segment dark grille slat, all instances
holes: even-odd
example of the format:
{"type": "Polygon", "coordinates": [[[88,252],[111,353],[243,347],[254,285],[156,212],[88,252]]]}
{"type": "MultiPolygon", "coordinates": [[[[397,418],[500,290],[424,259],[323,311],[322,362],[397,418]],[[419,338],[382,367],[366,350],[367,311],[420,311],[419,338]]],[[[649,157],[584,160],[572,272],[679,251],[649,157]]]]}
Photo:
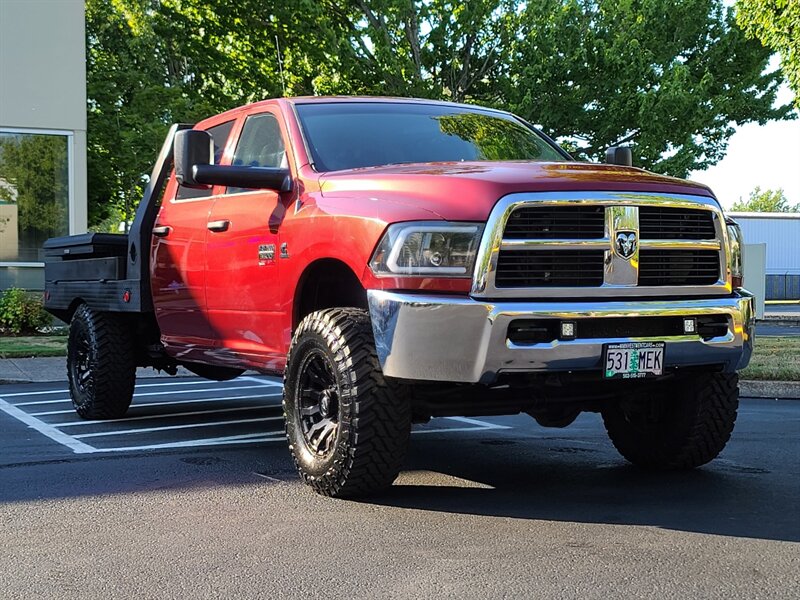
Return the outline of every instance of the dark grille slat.
{"type": "Polygon", "coordinates": [[[522,287],[593,287],[603,285],[603,273],[604,251],[600,250],[512,250],[501,250],[499,255],[495,284],[497,288],[522,287]]]}
{"type": "Polygon", "coordinates": [[[719,256],[716,251],[696,250],[640,250],[640,257],[639,285],[662,286],[701,285],[710,285],[716,283],[719,277],[719,256]]]}
{"type": "Polygon", "coordinates": [[[639,206],[639,215],[640,239],[684,239],[689,240],[712,239],[716,237],[712,211],[703,210],[652,206],[639,206]]]}
{"type": "Polygon", "coordinates": [[[513,212],[508,221],[505,230],[504,237],[510,239],[550,239],[567,238],[584,239],[603,238],[605,229],[605,212],[602,206],[557,206],[533,206],[519,208],[513,212]]]}

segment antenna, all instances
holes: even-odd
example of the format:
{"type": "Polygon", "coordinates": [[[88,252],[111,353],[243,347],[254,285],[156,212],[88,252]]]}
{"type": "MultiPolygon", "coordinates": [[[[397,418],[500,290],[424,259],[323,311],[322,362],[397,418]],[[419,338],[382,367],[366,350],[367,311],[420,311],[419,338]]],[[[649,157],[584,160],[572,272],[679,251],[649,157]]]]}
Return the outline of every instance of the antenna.
{"type": "Polygon", "coordinates": [[[281,54],[280,49],[279,40],[277,34],[275,35],[276,49],[277,59],[278,63],[281,82],[282,86],[283,96],[286,97],[286,91],[283,71],[281,54]]]}

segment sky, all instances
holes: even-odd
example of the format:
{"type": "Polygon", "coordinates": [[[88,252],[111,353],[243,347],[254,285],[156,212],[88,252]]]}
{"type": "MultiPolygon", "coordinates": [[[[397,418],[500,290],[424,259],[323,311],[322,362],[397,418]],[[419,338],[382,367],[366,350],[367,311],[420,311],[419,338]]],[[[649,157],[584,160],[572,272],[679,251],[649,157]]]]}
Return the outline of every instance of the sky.
{"type": "MultiPolygon", "coordinates": [[[[704,171],[695,171],[690,174],[689,179],[703,183],[711,187],[724,208],[728,208],[741,197],[746,200],[757,185],[764,189],[783,189],[789,204],[800,204],[800,114],[796,120],[789,121],[770,122],[762,126],[754,122],[738,127],[736,132],[730,139],[727,154],[720,162],[704,171]]],[[[780,103],[789,103],[793,96],[787,86],[783,86],[778,97],[780,103]]]]}

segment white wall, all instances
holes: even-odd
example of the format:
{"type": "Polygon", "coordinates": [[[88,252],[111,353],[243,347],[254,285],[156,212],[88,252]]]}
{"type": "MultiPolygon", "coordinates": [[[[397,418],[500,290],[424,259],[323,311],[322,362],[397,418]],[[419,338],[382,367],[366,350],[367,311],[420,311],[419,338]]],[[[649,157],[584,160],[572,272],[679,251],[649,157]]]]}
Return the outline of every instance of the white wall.
{"type": "Polygon", "coordinates": [[[756,318],[763,319],[765,310],[766,284],[765,269],[767,244],[745,244],[744,249],[744,287],[756,296],[756,318]]]}
{"type": "Polygon", "coordinates": [[[0,129],[38,132],[57,131],[71,133],[72,178],[72,208],[70,216],[70,233],[85,232],[87,217],[85,21],[83,0],[0,0],[0,129]]]}
{"type": "Polygon", "coordinates": [[[745,244],[766,244],[766,275],[800,274],[800,214],[786,213],[739,213],[733,212],[727,214],[738,222],[741,227],[745,244]]]}

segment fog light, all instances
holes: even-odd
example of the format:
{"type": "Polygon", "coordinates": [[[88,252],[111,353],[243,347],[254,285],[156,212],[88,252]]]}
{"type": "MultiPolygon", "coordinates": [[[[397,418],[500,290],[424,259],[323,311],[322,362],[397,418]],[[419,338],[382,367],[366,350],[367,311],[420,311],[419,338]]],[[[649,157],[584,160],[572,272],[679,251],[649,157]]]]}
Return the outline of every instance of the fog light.
{"type": "Polygon", "coordinates": [[[576,337],[576,323],[573,321],[561,321],[561,327],[560,340],[574,340],[576,337]]]}
{"type": "Polygon", "coordinates": [[[683,326],[684,334],[693,334],[697,332],[696,319],[694,318],[683,318],[683,326]]]}

